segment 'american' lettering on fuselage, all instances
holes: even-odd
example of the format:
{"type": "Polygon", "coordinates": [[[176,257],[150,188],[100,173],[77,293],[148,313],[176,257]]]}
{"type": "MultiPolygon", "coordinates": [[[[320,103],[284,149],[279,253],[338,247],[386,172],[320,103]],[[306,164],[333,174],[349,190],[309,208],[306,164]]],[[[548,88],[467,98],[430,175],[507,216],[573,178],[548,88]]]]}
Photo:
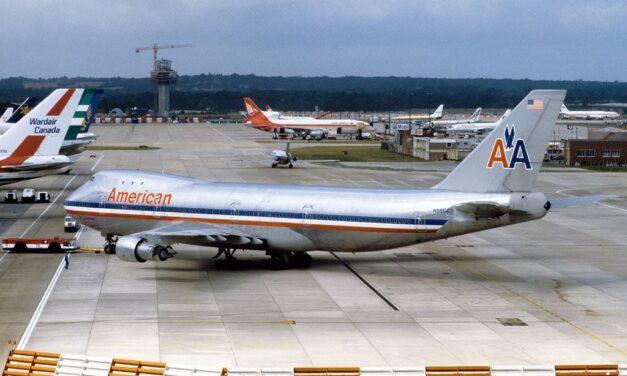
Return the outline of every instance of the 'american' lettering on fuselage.
{"type": "Polygon", "coordinates": [[[143,192],[137,192],[119,191],[112,187],[112,189],[107,197],[107,201],[112,202],[117,202],[134,204],[157,205],[168,205],[171,203],[172,193],[150,192],[147,190],[143,192]]]}

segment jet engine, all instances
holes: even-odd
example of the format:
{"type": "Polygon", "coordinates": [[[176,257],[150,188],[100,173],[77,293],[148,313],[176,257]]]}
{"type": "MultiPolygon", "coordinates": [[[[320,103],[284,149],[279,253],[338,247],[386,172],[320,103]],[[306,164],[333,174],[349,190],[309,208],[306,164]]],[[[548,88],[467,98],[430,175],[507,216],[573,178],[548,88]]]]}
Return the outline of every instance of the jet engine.
{"type": "Polygon", "coordinates": [[[174,256],[174,253],[170,247],[166,247],[149,242],[145,239],[137,236],[130,235],[128,236],[124,236],[119,238],[116,244],[116,255],[124,261],[131,262],[138,262],[142,263],[148,261],[164,261],[174,256]]]}
{"type": "Polygon", "coordinates": [[[312,139],[319,140],[323,139],[325,134],[324,131],[320,130],[314,130],[309,133],[309,137],[312,139]]]}

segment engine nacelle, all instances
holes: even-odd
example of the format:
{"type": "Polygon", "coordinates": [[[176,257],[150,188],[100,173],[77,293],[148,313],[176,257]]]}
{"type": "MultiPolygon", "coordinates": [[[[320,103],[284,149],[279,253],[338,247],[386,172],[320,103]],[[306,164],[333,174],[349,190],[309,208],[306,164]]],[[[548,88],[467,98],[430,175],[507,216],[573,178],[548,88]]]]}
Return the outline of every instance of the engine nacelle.
{"type": "Polygon", "coordinates": [[[323,137],[324,139],[325,132],[320,130],[314,130],[309,133],[309,137],[316,140],[321,140],[323,137]]]}
{"type": "Polygon", "coordinates": [[[124,236],[119,238],[116,244],[116,255],[124,261],[131,262],[138,262],[142,263],[148,261],[164,261],[174,256],[174,254],[170,247],[165,247],[149,242],[145,239],[140,237],[129,235],[131,236],[124,236]]]}

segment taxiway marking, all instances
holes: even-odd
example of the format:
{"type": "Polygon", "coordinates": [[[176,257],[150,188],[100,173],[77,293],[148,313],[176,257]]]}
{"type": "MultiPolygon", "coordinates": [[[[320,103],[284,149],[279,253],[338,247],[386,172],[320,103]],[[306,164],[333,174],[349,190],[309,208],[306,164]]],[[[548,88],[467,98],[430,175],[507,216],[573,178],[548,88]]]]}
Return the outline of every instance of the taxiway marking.
{"type": "Polygon", "coordinates": [[[95,169],[100,163],[103,159],[104,158],[104,154],[102,155],[101,155],[99,159],[98,159],[94,165],[90,170],[90,171],[94,171],[95,169]]]}
{"type": "MultiPolygon", "coordinates": [[[[562,322],[573,327],[580,332],[610,348],[612,350],[620,354],[625,357],[627,357],[627,351],[624,350],[612,344],[598,335],[583,327],[569,320],[565,317],[557,313],[537,302],[529,297],[506,286],[499,286],[513,295],[521,299],[538,308],[562,322]]],[[[471,266],[465,264],[452,256],[446,255],[440,255],[443,259],[447,258],[467,271],[481,277],[485,280],[494,283],[498,283],[499,281],[494,279],[471,266]]]]}
{"type": "Polygon", "coordinates": [[[62,195],[71,183],[78,175],[76,174],[68,181],[62,190],[55,198],[38,217],[28,226],[20,236],[20,237],[24,237],[30,230],[43,216],[56,202],[62,195]]]}

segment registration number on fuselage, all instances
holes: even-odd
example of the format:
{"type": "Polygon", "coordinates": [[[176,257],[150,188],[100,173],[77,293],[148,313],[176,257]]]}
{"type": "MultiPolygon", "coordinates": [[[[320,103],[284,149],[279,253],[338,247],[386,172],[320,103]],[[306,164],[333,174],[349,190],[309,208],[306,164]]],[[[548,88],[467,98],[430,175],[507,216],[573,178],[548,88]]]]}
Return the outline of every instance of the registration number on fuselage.
{"type": "Polygon", "coordinates": [[[441,214],[452,215],[453,213],[453,209],[449,208],[436,208],[432,210],[434,214],[441,214]]]}

